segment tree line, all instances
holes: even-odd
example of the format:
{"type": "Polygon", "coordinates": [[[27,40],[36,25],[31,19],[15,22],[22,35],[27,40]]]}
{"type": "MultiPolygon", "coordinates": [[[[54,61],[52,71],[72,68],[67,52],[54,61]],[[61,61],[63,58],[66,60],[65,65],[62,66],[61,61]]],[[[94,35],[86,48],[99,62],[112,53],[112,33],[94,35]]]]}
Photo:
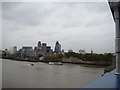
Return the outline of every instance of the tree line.
{"type": "Polygon", "coordinates": [[[44,56],[44,60],[48,61],[46,60],[50,61],[48,60],[58,61],[62,60],[63,57],[68,58],[72,57],[80,59],[84,61],[103,61],[112,62],[113,56],[113,54],[109,53],[101,54],[91,53],[81,54],[73,52],[68,52],[63,55],[62,54],[56,55],[44,56]]]}

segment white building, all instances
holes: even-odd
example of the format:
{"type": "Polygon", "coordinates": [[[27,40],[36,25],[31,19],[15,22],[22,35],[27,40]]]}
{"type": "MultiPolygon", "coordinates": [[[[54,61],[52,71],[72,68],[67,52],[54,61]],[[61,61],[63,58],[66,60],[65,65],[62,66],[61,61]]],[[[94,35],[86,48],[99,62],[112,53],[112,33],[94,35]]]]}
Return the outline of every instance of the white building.
{"type": "Polygon", "coordinates": [[[12,52],[14,54],[16,54],[17,50],[17,48],[18,47],[14,46],[12,52]]]}
{"type": "Polygon", "coordinates": [[[79,52],[79,54],[86,54],[85,50],[80,49],[79,52]]]}

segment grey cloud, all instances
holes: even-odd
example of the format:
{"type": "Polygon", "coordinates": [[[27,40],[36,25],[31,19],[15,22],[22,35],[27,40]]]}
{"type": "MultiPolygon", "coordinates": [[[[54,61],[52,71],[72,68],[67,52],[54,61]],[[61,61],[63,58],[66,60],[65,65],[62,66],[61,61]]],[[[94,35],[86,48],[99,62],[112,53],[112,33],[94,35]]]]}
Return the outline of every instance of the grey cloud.
{"type": "Polygon", "coordinates": [[[2,3],[0,1],[0,49],[2,49],[2,3]]]}
{"type": "Polygon", "coordinates": [[[95,52],[114,52],[114,24],[111,17],[107,4],[108,3],[93,3],[95,2],[89,3],[85,3],[81,2],[77,3],[57,3],[53,2],[49,3],[45,3],[41,2],[37,3],[34,2],[30,3],[25,2],[21,3],[3,3],[3,42],[4,48],[10,47],[7,45],[18,45],[16,46],[20,47],[23,45],[30,45],[34,46],[36,45],[38,40],[40,40],[44,42],[46,42],[54,48],[54,43],[59,40],[62,45],[62,48],[66,50],[70,49],[74,49],[72,50],[77,51],[81,48],[84,49],[88,51],[91,49],[95,50],[95,52]]]}

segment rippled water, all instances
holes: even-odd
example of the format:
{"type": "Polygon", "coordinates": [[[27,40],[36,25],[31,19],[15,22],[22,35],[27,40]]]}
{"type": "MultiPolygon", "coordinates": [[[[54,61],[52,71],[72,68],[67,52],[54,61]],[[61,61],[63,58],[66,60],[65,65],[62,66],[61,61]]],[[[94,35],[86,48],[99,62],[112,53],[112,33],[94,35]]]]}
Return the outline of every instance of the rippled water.
{"type": "Polygon", "coordinates": [[[3,83],[2,81],[3,88],[79,88],[89,83],[102,75],[103,73],[104,68],[102,67],[87,67],[82,65],[72,64],[64,64],[63,66],[49,65],[46,63],[40,63],[42,62],[37,63],[27,62],[17,61],[7,60],[3,59],[2,65],[2,69],[3,77],[2,75],[3,83]],[[31,63],[35,65],[33,67],[31,64],[31,63]]]}

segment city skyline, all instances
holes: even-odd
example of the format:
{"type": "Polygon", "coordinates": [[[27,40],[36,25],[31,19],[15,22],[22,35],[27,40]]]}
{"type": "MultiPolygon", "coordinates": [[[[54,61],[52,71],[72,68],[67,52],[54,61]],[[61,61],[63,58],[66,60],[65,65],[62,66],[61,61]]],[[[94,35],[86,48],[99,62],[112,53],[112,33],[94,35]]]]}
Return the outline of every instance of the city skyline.
{"type": "MultiPolygon", "coordinates": [[[[54,43],[54,47],[53,48],[51,47],[52,46],[47,44],[47,42],[41,42],[41,41],[38,41],[38,43],[36,43],[36,45],[32,46],[31,45],[23,45],[19,48],[17,46],[12,46],[10,48],[1,49],[1,52],[6,50],[9,51],[9,53],[13,53],[14,51],[13,51],[15,47],[17,51],[20,51],[22,48],[28,47],[28,48],[32,48],[32,50],[36,50],[39,49],[38,47],[44,46],[45,45],[46,47],[50,47],[51,50],[53,51],[56,52],[56,51],[60,51],[60,53],[59,52],[57,52],[59,54],[62,53],[62,50],[63,52],[76,52],[76,53],[93,53],[93,50],[91,49],[88,52],[86,52],[86,50],[85,49],[82,49],[82,48],[78,49],[78,51],[75,51],[73,49],[68,49],[68,50],[64,51],[64,49],[63,48],[61,48],[61,44],[59,43],[59,41],[56,41],[56,43],[54,43]],[[56,50],[56,45],[58,49],[56,50]],[[58,45],[57,45],[58,44],[58,45]],[[59,45],[60,45],[60,46],[59,45]],[[59,49],[60,48],[60,49],[59,49]]],[[[104,54],[104,53],[110,53],[110,52],[105,52],[103,53],[104,54]]],[[[96,52],[95,52],[96,53],[96,52]]]]}
{"type": "Polygon", "coordinates": [[[92,50],[97,53],[114,52],[115,47],[114,44],[114,39],[115,35],[114,24],[108,7],[106,2],[97,2],[85,3],[81,2],[71,3],[70,2],[64,3],[41,3],[43,2],[35,3],[26,3],[28,2],[16,3],[12,2],[12,3],[7,2],[3,2],[2,8],[3,14],[2,13],[3,19],[3,27],[2,42],[3,49],[8,48],[14,46],[18,46],[16,47],[20,48],[24,45],[26,46],[30,46],[34,47],[35,46],[37,41],[47,42],[53,49],[55,45],[54,42],[58,41],[61,43],[62,47],[66,52],[70,49],[71,49],[77,53],[79,49],[83,49],[87,52],[91,52],[89,51],[92,50]]]}

